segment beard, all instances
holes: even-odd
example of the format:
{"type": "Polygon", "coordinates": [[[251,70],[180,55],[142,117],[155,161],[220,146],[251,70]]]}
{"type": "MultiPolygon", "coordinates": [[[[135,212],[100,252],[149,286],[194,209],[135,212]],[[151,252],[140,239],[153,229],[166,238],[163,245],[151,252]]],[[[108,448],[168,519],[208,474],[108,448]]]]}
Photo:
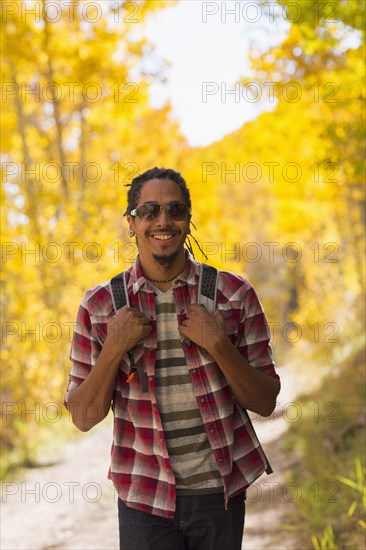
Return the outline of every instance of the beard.
{"type": "Polygon", "coordinates": [[[164,267],[168,267],[172,266],[178,257],[178,250],[176,250],[176,251],[168,255],[161,255],[153,254],[153,257],[156,262],[160,265],[164,267]]]}

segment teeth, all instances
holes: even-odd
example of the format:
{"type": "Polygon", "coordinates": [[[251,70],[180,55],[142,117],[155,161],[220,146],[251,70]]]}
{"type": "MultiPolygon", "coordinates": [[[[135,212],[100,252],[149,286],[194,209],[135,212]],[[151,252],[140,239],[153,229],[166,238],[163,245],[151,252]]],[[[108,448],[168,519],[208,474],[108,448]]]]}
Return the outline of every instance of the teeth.
{"type": "Polygon", "coordinates": [[[153,235],[154,238],[160,240],[168,240],[172,238],[174,236],[172,235],[153,235]]]}

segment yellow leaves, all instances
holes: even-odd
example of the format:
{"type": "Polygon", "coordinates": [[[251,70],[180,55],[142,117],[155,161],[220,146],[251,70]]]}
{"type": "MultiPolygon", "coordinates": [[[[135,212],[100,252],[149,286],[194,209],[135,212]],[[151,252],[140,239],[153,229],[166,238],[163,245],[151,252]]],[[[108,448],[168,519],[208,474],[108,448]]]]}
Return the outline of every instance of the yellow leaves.
{"type": "MultiPolygon", "coordinates": [[[[3,394],[8,400],[21,401],[27,391],[33,400],[62,399],[70,364],[68,356],[77,307],[85,290],[130,265],[137,251],[132,251],[123,214],[126,204],[126,186],[135,175],[155,165],[171,167],[181,171],[189,185],[193,206],[193,233],[214,266],[249,275],[260,296],[265,295],[272,321],[282,324],[292,318],[304,328],[308,344],[316,322],[323,333],[330,322],[340,324],[343,341],[352,341],[355,321],[354,305],[361,293],[360,252],[364,243],[360,206],[364,198],[363,188],[355,184],[362,181],[362,110],[364,65],[359,50],[348,51],[337,64],[332,52],[327,52],[311,27],[294,25],[282,45],[255,61],[259,76],[257,80],[274,82],[279,100],[275,111],[261,116],[211,146],[189,149],[168,104],[160,109],[152,109],[149,102],[149,84],[155,77],[139,78],[141,56],[145,43],[141,25],[137,33],[133,23],[116,25],[112,19],[132,15],[124,2],[108,22],[100,20],[93,25],[83,25],[79,10],[73,26],[63,19],[57,25],[49,23],[47,41],[43,27],[29,24],[17,17],[6,25],[4,77],[18,90],[8,96],[3,124],[9,137],[2,143],[6,160],[20,165],[18,172],[4,176],[8,186],[4,186],[6,213],[12,212],[12,222],[5,239],[13,247],[4,266],[6,332],[2,354],[6,364],[3,394]],[[295,263],[289,243],[301,248],[301,258],[295,263]],[[62,175],[66,178],[69,198],[65,198],[62,175]],[[298,305],[294,312],[290,307],[294,294],[298,305]],[[314,55],[314,63],[308,63],[307,55],[314,55]],[[30,42],[20,39],[31,32],[30,42]],[[288,67],[296,67],[295,74],[288,72],[288,67]]],[[[173,3],[150,1],[136,3],[141,24],[147,13],[173,3]]],[[[205,260],[195,244],[196,259],[205,260]]]]}
{"type": "MultiPolygon", "coordinates": [[[[39,60],[41,64],[46,64],[48,61],[48,55],[44,52],[40,52],[39,55],[39,60]]],[[[38,46],[37,51],[39,51],[39,47],[38,46]]]]}
{"type": "MultiPolygon", "coordinates": [[[[174,165],[185,143],[175,122],[171,120],[169,106],[152,112],[148,96],[148,82],[129,76],[131,69],[138,76],[140,57],[145,43],[142,23],[149,10],[162,6],[160,2],[138,3],[140,23],[137,34],[132,32],[136,25],[118,25],[112,20],[101,20],[85,25],[81,5],[74,11],[74,23],[70,23],[64,13],[59,23],[33,22],[31,16],[22,19],[20,12],[5,26],[4,77],[10,87],[5,101],[7,112],[2,121],[8,138],[3,140],[3,155],[8,164],[3,172],[5,216],[12,220],[5,237],[3,303],[4,325],[2,357],[5,365],[1,397],[20,405],[26,397],[30,403],[62,400],[70,367],[69,354],[76,312],[84,291],[128,266],[131,256],[122,215],[126,199],[126,184],[139,172],[156,164],[174,165]]],[[[18,415],[9,415],[7,427],[10,442],[18,443],[14,433],[33,438],[26,425],[20,425],[18,415]]],[[[122,7],[120,16],[129,15],[122,7]]],[[[87,16],[92,17],[91,7],[87,16]]]]}

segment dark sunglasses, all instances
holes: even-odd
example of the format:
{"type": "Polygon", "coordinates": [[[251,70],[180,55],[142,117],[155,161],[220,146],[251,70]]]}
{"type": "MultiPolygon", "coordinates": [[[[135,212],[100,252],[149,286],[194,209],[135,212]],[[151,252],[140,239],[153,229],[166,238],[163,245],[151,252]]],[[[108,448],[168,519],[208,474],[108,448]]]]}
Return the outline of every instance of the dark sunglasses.
{"type": "Polygon", "coordinates": [[[187,205],[183,203],[177,201],[173,201],[165,205],[161,205],[157,203],[152,202],[148,202],[144,203],[135,209],[133,209],[130,213],[131,216],[137,216],[146,221],[150,221],[156,219],[160,214],[163,208],[170,219],[177,221],[182,221],[186,219],[189,215],[190,211],[187,205]]]}

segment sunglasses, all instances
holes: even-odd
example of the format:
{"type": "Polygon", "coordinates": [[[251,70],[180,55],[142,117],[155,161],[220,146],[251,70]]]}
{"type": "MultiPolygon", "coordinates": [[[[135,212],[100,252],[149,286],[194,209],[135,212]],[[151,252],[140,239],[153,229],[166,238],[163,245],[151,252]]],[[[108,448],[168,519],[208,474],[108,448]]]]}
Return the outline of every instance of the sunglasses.
{"type": "Polygon", "coordinates": [[[183,203],[177,201],[173,201],[165,205],[161,205],[157,203],[152,202],[148,202],[144,203],[135,209],[133,209],[130,213],[131,216],[137,216],[146,221],[150,221],[155,219],[160,216],[161,211],[164,209],[168,217],[175,221],[182,221],[186,219],[190,213],[190,211],[187,205],[183,203]]]}

